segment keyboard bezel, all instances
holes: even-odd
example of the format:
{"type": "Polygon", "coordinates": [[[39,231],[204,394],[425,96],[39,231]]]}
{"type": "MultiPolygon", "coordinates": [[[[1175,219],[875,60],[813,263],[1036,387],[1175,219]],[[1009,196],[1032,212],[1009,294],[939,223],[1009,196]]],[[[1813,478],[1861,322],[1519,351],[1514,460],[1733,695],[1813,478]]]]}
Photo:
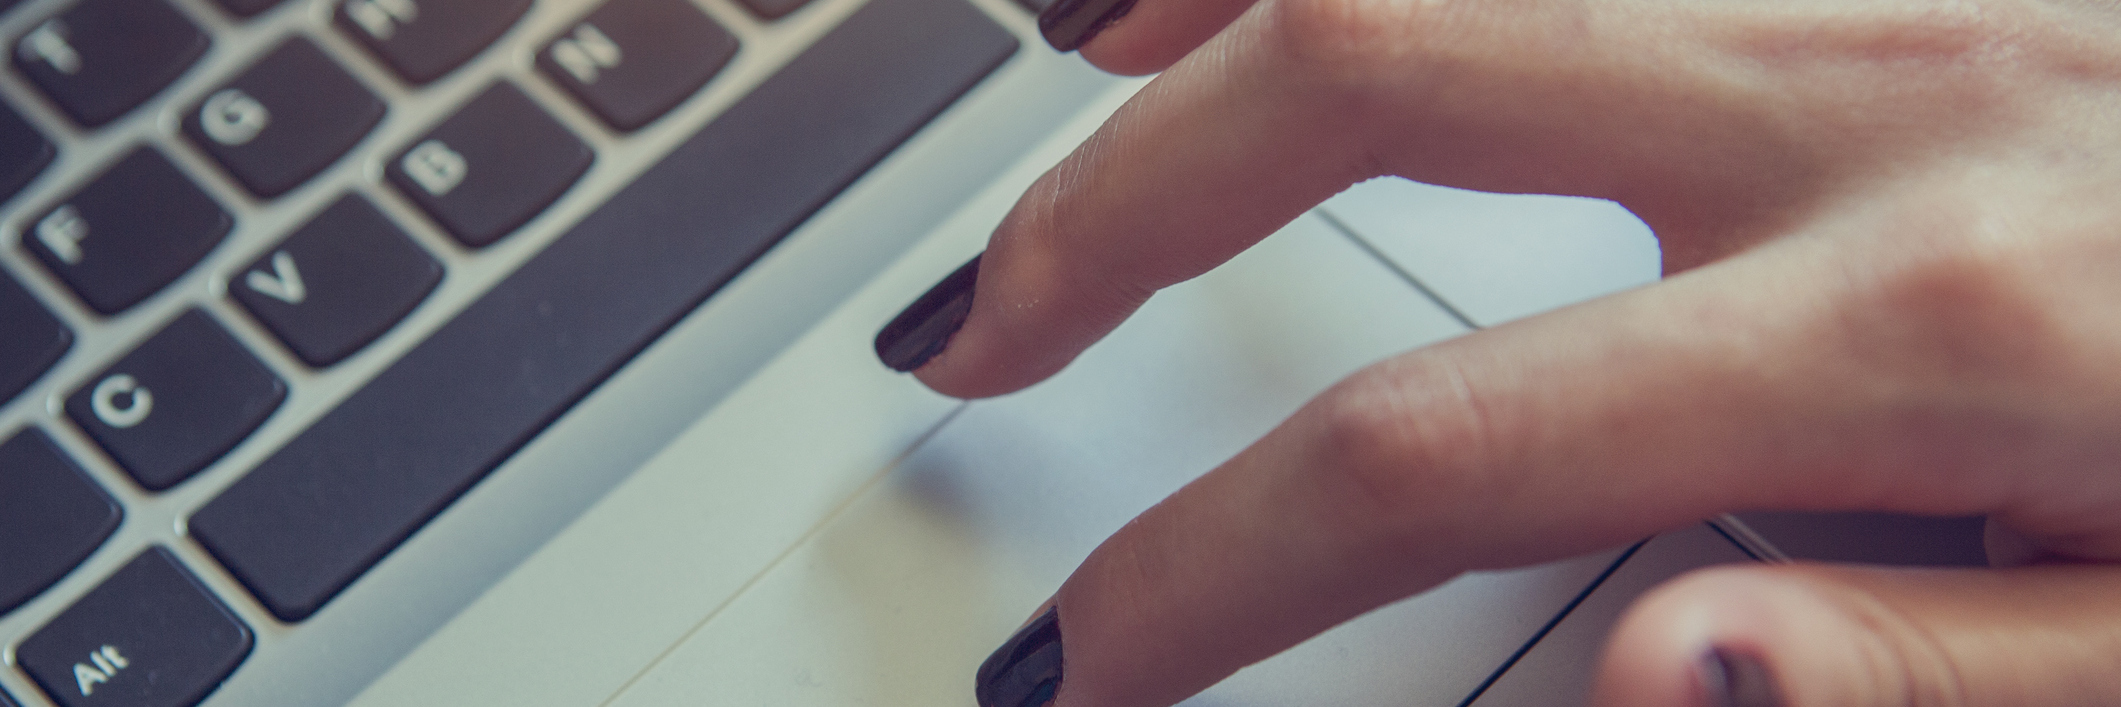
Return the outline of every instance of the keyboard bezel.
{"type": "MultiPolygon", "coordinates": [[[[1028,47],[685,320],[316,616],[298,625],[280,624],[183,533],[183,519],[580,218],[857,7],[861,0],[821,0],[773,23],[760,20],[731,0],[696,0],[744,44],[724,72],[665,117],[633,133],[617,134],[537,70],[533,52],[595,6],[588,2],[538,4],[495,45],[453,73],[425,87],[410,87],[332,25],[330,1],[294,0],[244,21],[206,0],[170,0],[214,37],[214,46],[184,77],[131,114],[93,131],[74,126],[14,70],[0,71],[0,94],[60,147],[57,160],[23,191],[0,205],[0,264],[77,334],[74,349],[0,412],[0,436],[32,425],[46,431],[127,509],[121,528],[78,569],[0,621],[0,652],[13,647],[146,546],[165,544],[258,633],[258,650],[206,704],[338,704],[560,528],[933,225],[1054,124],[1111,81],[1074,58],[1044,50],[1032,17],[1009,0],[970,0],[1028,47]],[[148,493],[134,484],[57,408],[62,397],[183,310],[201,306],[291,386],[284,407],[228,455],[170,492],[148,493]],[[369,199],[447,269],[441,286],[402,322],[360,352],[325,370],[308,369],[226,293],[229,282],[273,244],[349,190],[369,199]],[[140,304],[111,318],[98,317],[19,247],[29,220],[129,149],[153,143],[236,217],[237,229],[193,271],[140,304]],[[513,81],[598,153],[597,162],[578,184],[521,230],[484,249],[463,248],[382,179],[383,162],[496,79],[513,81]],[[295,32],[307,36],[391,106],[383,122],[345,157],[302,186],[272,200],[255,199],[180,131],[181,112],[295,32]]],[[[0,15],[0,37],[16,38],[69,0],[30,0],[0,15]]],[[[33,705],[41,698],[19,669],[0,670],[0,687],[33,705]]]]}

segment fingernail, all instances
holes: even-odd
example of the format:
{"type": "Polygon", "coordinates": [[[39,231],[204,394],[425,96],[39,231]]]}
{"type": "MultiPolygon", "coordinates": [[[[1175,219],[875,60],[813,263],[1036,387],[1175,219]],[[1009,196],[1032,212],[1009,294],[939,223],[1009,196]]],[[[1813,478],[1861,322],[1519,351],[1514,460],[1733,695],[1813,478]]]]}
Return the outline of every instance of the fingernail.
{"type": "Polygon", "coordinates": [[[1063,657],[1062,641],[1056,607],[1048,610],[1018,631],[983,663],[977,674],[976,700],[981,707],[1039,707],[1051,702],[1062,681],[1063,657]]]}
{"type": "Polygon", "coordinates": [[[981,256],[975,257],[944,278],[902,311],[879,332],[874,341],[875,350],[880,360],[888,367],[901,373],[915,370],[943,351],[951,337],[962,327],[971,307],[981,256]]]}
{"type": "Polygon", "coordinates": [[[1716,647],[1703,656],[1700,662],[1699,671],[1705,697],[1703,704],[1707,707],[1779,707],[1783,704],[1772,676],[1764,665],[1753,654],[1716,647]]]}
{"type": "Polygon", "coordinates": [[[1039,15],[1039,27],[1044,37],[1052,47],[1062,52],[1074,51],[1088,42],[1104,29],[1128,13],[1136,0],[1057,0],[1039,15]]]}

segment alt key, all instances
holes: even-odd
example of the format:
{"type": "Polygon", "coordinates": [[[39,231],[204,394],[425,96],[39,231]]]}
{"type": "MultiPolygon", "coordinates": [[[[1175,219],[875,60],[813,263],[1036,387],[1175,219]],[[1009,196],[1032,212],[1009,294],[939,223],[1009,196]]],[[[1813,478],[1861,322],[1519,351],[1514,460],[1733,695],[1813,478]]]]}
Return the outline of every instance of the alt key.
{"type": "Polygon", "coordinates": [[[67,707],[137,706],[142,707],[187,707],[203,699],[237,667],[250,651],[253,640],[250,630],[191,576],[168,550],[157,546],[142,553],[24,642],[18,652],[20,663],[53,700],[67,707]]]}

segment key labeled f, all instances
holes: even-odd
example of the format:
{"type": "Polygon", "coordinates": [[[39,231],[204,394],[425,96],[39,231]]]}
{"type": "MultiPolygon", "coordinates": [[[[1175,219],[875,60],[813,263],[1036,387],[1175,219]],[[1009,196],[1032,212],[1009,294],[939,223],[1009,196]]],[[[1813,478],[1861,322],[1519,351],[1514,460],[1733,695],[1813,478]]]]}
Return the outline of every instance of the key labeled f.
{"type": "Polygon", "coordinates": [[[75,265],[81,262],[83,255],[80,243],[88,237],[89,231],[88,225],[74,206],[69,204],[59,207],[39,221],[35,229],[38,241],[61,261],[68,265],[75,265]]]}

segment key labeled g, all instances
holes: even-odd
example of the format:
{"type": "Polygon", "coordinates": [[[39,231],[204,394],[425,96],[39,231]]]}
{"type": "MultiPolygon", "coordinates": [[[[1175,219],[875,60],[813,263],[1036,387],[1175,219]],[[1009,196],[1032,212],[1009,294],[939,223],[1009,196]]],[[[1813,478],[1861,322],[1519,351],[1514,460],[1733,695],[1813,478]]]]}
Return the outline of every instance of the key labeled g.
{"type": "Polygon", "coordinates": [[[153,407],[153,396],[147,388],[140,386],[132,376],[120,373],[109,376],[98,383],[91,395],[92,410],[98,419],[112,428],[123,429],[132,427],[147,419],[153,407]]]}
{"type": "Polygon", "coordinates": [[[271,112],[253,97],[239,89],[227,88],[212,94],[202,105],[199,116],[202,131],[215,141],[225,146],[238,146],[248,143],[268,126],[271,112]]]}

